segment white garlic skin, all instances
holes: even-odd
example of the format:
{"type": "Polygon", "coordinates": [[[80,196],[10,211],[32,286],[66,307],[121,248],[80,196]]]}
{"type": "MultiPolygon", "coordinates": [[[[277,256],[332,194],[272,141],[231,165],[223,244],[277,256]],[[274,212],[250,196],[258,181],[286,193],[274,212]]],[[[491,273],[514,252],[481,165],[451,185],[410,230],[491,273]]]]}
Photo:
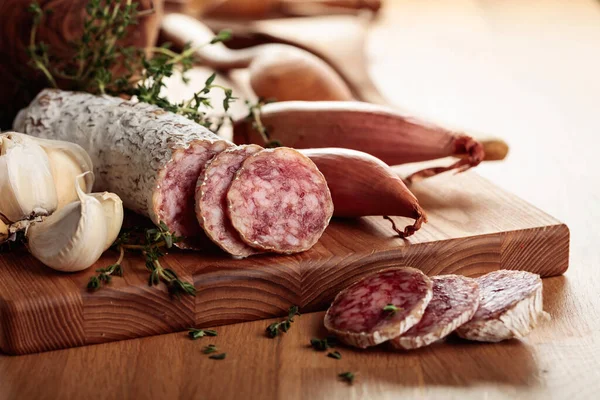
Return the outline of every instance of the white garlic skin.
{"type": "Polygon", "coordinates": [[[100,257],[104,251],[107,238],[106,216],[103,205],[94,197],[84,193],[78,183],[76,187],[79,200],[68,204],[41,222],[32,224],[29,228],[28,235],[28,247],[33,256],[49,267],[60,271],[71,272],[84,270],[94,264],[100,257]]]}
{"type": "MultiPolygon", "coordinates": [[[[57,194],[57,210],[78,199],[75,181],[76,177],[87,172],[93,171],[93,165],[91,159],[86,151],[80,146],[74,143],[56,140],[43,139],[16,132],[10,132],[11,137],[17,137],[24,142],[31,142],[40,146],[45,152],[48,158],[57,194]]],[[[86,193],[91,193],[94,182],[94,174],[87,174],[84,176],[85,184],[82,189],[86,193]]]]}
{"type": "Polygon", "coordinates": [[[19,135],[14,135],[10,133],[0,134],[0,217],[5,223],[16,222],[40,215],[49,215],[57,209],[58,199],[48,157],[42,147],[35,143],[24,139],[19,135]]]}
{"type": "Polygon", "coordinates": [[[106,240],[104,250],[109,249],[119,235],[122,226],[124,215],[123,203],[119,197],[115,194],[107,192],[101,193],[91,193],[90,195],[99,201],[103,207],[106,225],[106,240]]]}

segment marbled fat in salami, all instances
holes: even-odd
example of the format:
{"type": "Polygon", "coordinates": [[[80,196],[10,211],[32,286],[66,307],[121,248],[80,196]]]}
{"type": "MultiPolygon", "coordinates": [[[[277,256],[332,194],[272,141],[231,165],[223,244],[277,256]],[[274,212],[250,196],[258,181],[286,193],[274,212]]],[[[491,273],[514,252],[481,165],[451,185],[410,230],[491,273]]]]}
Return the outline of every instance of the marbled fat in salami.
{"type": "Polygon", "coordinates": [[[432,281],[419,270],[412,268],[394,268],[381,271],[375,274],[365,277],[339,293],[325,315],[324,323],[327,330],[337,336],[340,340],[349,345],[362,348],[376,345],[399,336],[419,322],[432,297],[432,281]],[[390,304],[397,308],[396,312],[385,311],[384,307],[390,304]]]}
{"type": "Polygon", "coordinates": [[[227,193],[236,173],[240,168],[245,159],[251,155],[264,149],[257,145],[244,145],[223,151],[211,160],[199,178],[196,189],[196,215],[200,224],[209,238],[225,251],[234,256],[243,258],[261,252],[249,246],[241,240],[239,233],[234,229],[227,215],[227,193]]]}
{"type": "Polygon", "coordinates": [[[471,319],[478,308],[479,302],[479,290],[477,282],[473,279],[457,275],[444,275],[431,278],[433,283],[433,296],[426,309],[421,320],[404,334],[390,341],[393,347],[401,349],[414,349],[428,345],[447,336],[457,328],[471,319]]]}
{"type": "Polygon", "coordinates": [[[318,241],[328,224],[333,214],[333,205],[330,192],[325,179],[313,162],[307,157],[292,148],[280,148],[264,150],[247,158],[231,184],[227,195],[228,211],[232,224],[246,243],[254,248],[281,253],[293,253],[308,250],[318,241]]]}
{"type": "Polygon", "coordinates": [[[523,271],[500,270],[492,272],[477,278],[480,290],[480,303],[476,312],[471,320],[457,329],[458,335],[466,339],[479,341],[496,342],[508,339],[525,337],[540,322],[549,318],[549,314],[543,311],[542,287],[542,281],[539,275],[523,271]]]}

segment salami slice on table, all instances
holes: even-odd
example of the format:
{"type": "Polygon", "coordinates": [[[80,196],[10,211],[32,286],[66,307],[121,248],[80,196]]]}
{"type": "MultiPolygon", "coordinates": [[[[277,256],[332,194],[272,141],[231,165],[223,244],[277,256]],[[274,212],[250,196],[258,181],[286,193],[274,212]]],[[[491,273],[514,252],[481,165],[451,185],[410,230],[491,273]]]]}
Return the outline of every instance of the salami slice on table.
{"type": "Polygon", "coordinates": [[[375,274],[365,277],[339,293],[326,313],[324,321],[326,329],[348,345],[363,348],[376,345],[401,335],[420,321],[432,297],[432,281],[419,270],[412,268],[394,268],[381,271],[375,274]],[[389,305],[393,306],[397,311],[386,311],[389,305]]]}
{"type": "Polygon", "coordinates": [[[293,253],[308,250],[318,241],[328,224],[333,214],[332,198],[325,179],[313,162],[306,156],[291,148],[280,147],[275,149],[264,150],[247,158],[231,184],[227,196],[229,216],[233,226],[248,245],[258,249],[280,253],[293,253]]]}
{"type": "Polygon", "coordinates": [[[543,311],[542,287],[542,281],[539,275],[523,271],[500,270],[492,272],[477,278],[480,290],[480,303],[476,312],[471,320],[457,329],[458,336],[470,340],[490,342],[497,342],[508,339],[525,337],[540,322],[549,319],[549,314],[543,311]]]}
{"type": "Polygon", "coordinates": [[[456,275],[444,275],[431,278],[433,283],[433,296],[426,309],[421,320],[404,334],[390,341],[392,346],[399,349],[414,349],[428,345],[447,336],[457,328],[471,319],[478,308],[479,302],[479,291],[478,284],[474,279],[456,275]]]}
{"type": "Polygon", "coordinates": [[[202,126],[180,115],[165,111],[157,106],[108,96],[98,96],[86,93],[47,89],[40,92],[30,105],[19,113],[14,123],[15,130],[41,138],[61,140],[77,143],[84,148],[92,159],[96,181],[95,190],[117,193],[127,208],[151,218],[155,225],[164,222],[172,233],[186,238],[175,245],[180,247],[195,248],[208,241],[197,221],[194,211],[194,193],[198,177],[209,160],[216,154],[233,145],[202,126]]]}
{"type": "Polygon", "coordinates": [[[234,229],[227,215],[227,193],[236,174],[247,157],[264,149],[257,145],[245,145],[228,149],[215,156],[209,163],[199,178],[196,190],[196,215],[200,224],[209,238],[225,251],[236,257],[242,258],[261,252],[249,246],[241,240],[239,233],[234,229]]]}

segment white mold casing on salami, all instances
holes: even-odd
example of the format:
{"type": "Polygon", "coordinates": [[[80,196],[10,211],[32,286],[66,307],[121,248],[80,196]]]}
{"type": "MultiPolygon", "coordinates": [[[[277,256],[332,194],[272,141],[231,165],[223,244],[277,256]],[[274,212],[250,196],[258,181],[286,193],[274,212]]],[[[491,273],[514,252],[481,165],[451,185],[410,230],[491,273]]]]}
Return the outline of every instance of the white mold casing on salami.
{"type": "Polygon", "coordinates": [[[479,290],[477,282],[473,279],[457,275],[444,275],[431,278],[433,285],[433,296],[426,309],[421,320],[409,330],[397,338],[390,340],[390,344],[395,348],[402,349],[414,349],[429,345],[445,337],[472,318],[479,306],[479,290]]]}
{"type": "Polygon", "coordinates": [[[249,157],[245,160],[233,181],[227,194],[228,212],[233,226],[240,234],[242,240],[251,246],[263,250],[289,254],[308,250],[317,242],[328,225],[333,213],[333,205],[331,195],[324,176],[308,157],[291,148],[281,147],[264,150],[249,157]]]}
{"type": "Polygon", "coordinates": [[[480,302],[479,307],[471,320],[457,329],[457,334],[461,337],[469,340],[489,342],[497,342],[508,339],[524,337],[541,322],[550,319],[549,314],[543,311],[542,281],[539,275],[523,271],[500,270],[492,272],[477,278],[480,290],[480,302]]]}
{"type": "Polygon", "coordinates": [[[236,173],[240,168],[245,159],[251,155],[263,150],[262,146],[254,145],[243,145],[228,149],[215,156],[208,164],[199,178],[196,189],[196,215],[200,224],[209,238],[225,251],[235,257],[243,258],[262,252],[249,246],[241,239],[239,234],[232,225],[227,214],[227,193],[236,173]]]}
{"type": "Polygon", "coordinates": [[[370,347],[400,336],[420,321],[432,297],[432,282],[425,274],[414,268],[406,267],[387,269],[368,276],[358,281],[339,293],[326,313],[324,320],[325,328],[346,344],[361,348],[370,347]],[[383,310],[389,303],[397,307],[397,311],[393,313],[383,310]]]}
{"type": "Polygon", "coordinates": [[[118,194],[127,208],[151,218],[154,223],[164,222],[173,233],[187,238],[179,247],[196,247],[204,235],[194,215],[194,191],[199,174],[207,162],[217,153],[233,145],[198,124],[182,116],[167,112],[156,106],[108,96],[97,96],[85,93],[46,89],[39,94],[26,109],[21,110],[14,123],[15,130],[37,137],[69,141],[81,145],[92,158],[97,186],[94,190],[104,190],[118,194]]]}

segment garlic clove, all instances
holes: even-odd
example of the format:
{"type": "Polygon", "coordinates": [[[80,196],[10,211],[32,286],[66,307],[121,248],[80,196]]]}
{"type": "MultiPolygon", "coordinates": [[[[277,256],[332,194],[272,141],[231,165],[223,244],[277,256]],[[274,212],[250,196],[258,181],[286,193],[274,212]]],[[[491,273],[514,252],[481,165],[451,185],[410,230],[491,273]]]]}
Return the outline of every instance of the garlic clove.
{"type": "Polygon", "coordinates": [[[107,231],[106,240],[104,250],[107,250],[112,245],[119,235],[122,226],[124,215],[123,204],[120,198],[115,194],[107,192],[101,193],[91,193],[90,195],[99,201],[103,207],[107,231]]]}
{"type": "Polygon", "coordinates": [[[58,200],[48,156],[40,146],[17,135],[6,133],[0,135],[0,216],[6,223],[19,221],[41,215],[49,215],[57,209],[58,200]]]}
{"type": "Polygon", "coordinates": [[[1,244],[8,240],[9,236],[9,230],[7,225],[0,219],[0,244],[1,244]]]}
{"type": "Polygon", "coordinates": [[[95,198],[83,192],[80,182],[84,175],[78,176],[75,185],[79,200],[68,204],[41,222],[32,224],[28,231],[28,247],[33,256],[49,267],[57,270],[70,272],[83,270],[94,264],[103,253],[107,237],[106,217],[103,205],[95,198]]]}
{"type": "MultiPolygon", "coordinates": [[[[39,145],[46,153],[48,157],[55,186],[57,191],[58,203],[57,209],[60,209],[69,203],[78,199],[75,181],[77,176],[93,170],[93,165],[90,157],[86,151],[80,146],[74,143],[64,141],[44,139],[16,132],[8,132],[9,135],[21,138],[25,141],[31,141],[39,145]]],[[[94,182],[94,174],[87,174],[85,177],[85,185],[83,189],[84,193],[91,193],[94,182]]]]}

